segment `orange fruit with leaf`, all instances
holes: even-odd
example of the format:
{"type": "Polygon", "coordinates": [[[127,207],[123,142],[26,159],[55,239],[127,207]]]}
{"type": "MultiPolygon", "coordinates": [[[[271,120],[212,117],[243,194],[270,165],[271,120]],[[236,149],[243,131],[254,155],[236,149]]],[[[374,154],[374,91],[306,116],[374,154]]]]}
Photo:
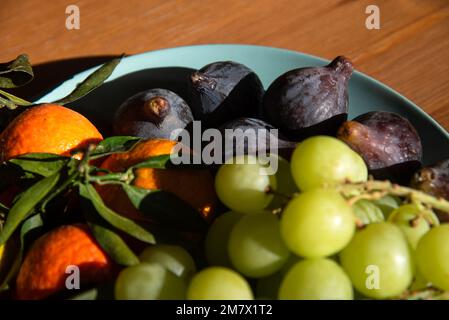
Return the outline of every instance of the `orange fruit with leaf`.
{"type": "MultiPolygon", "coordinates": [[[[139,168],[134,171],[135,177],[131,185],[141,188],[151,190],[162,190],[172,193],[189,204],[199,212],[205,219],[209,219],[213,214],[216,204],[216,195],[214,189],[214,181],[210,172],[206,170],[194,169],[187,169],[183,170],[171,169],[139,168]]],[[[152,139],[139,142],[128,152],[113,154],[106,159],[100,167],[106,169],[112,172],[122,172],[134,165],[155,156],[166,155],[172,153],[177,142],[169,140],[159,139],[152,139]]],[[[134,219],[145,220],[145,216],[134,207],[127,195],[119,186],[103,185],[98,187],[99,192],[107,206],[119,213],[134,219]]],[[[182,216],[182,211],[178,213],[182,216]]]]}
{"type": "Polygon", "coordinates": [[[51,153],[66,156],[70,156],[72,152],[85,148],[90,144],[95,144],[101,141],[103,137],[93,124],[81,114],[68,108],[54,104],[44,104],[27,109],[16,117],[5,129],[0,136],[0,161],[6,161],[18,156],[30,153],[51,153]]]}
{"type": "Polygon", "coordinates": [[[85,285],[102,282],[111,279],[114,275],[116,270],[116,266],[95,240],[86,226],[81,224],[75,224],[73,225],[64,225],[52,230],[35,241],[27,253],[19,271],[16,281],[16,297],[19,299],[42,299],[65,289],[67,277],[71,274],[69,267],[74,266],[79,268],[79,272],[81,288],[85,285]]]}

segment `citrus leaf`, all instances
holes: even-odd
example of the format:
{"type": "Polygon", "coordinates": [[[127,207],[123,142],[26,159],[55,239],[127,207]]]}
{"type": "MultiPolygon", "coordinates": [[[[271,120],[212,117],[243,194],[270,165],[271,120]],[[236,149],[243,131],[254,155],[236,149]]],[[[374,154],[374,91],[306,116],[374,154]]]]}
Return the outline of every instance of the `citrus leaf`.
{"type": "Polygon", "coordinates": [[[3,204],[1,202],[0,204],[0,212],[5,213],[7,213],[9,210],[9,208],[3,204]]]}
{"type": "Polygon", "coordinates": [[[0,245],[5,243],[15,230],[20,223],[32,212],[37,204],[48,194],[49,194],[56,185],[61,175],[58,173],[45,178],[35,183],[35,184],[19,195],[18,199],[9,211],[7,218],[2,230],[0,232],[0,245]]]}
{"type": "Polygon", "coordinates": [[[114,137],[110,137],[105,139],[98,144],[91,154],[91,159],[95,156],[103,156],[108,155],[114,153],[123,152],[127,151],[133,147],[137,142],[142,139],[138,137],[126,136],[116,136],[114,137]]]}
{"type": "Polygon", "coordinates": [[[164,169],[171,163],[170,160],[170,155],[168,154],[169,155],[164,155],[156,156],[149,158],[133,166],[131,167],[135,169],[142,168],[149,168],[164,169]]]}
{"type": "Polygon", "coordinates": [[[77,85],[77,86],[70,94],[63,98],[59,100],[52,102],[54,103],[63,105],[69,103],[73,102],[81,98],[97,88],[103,84],[103,83],[112,73],[121,60],[122,57],[120,57],[105,63],[91,74],[83,81],[77,85]]]}
{"type": "Polygon", "coordinates": [[[132,220],[118,214],[106,206],[98,193],[95,189],[91,184],[80,184],[79,188],[81,196],[91,201],[92,204],[99,214],[104,219],[113,226],[118,229],[123,231],[137,239],[147,243],[154,244],[155,242],[154,236],[148,231],[132,220]]]}
{"type": "Polygon", "coordinates": [[[20,106],[30,106],[34,104],[21,98],[11,94],[2,90],[0,90],[0,95],[2,95],[15,104],[15,105],[20,106]]]}
{"type": "Polygon", "coordinates": [[[95,238],[103,249],[108,253],[115,262],[121,265],[128,266],[135,265],[139,263],[139,259],[126,244],[121,237],[109,228],[93,222],[88,220],[88,224],[95,238]]]}
{"type": "Polygon", "coordinates": [[[42,153],[31,153],[29,154],[23,155],[8,161],[9,162],[20,167],[23,171],[47,177],[54,174],[62,169],[70,160],[70,158],[66,157],[59,156],[54,154],[42,153]]]}
{"type": "Polygon", "coordinates": [[[0,286],[0,290],[5,290],[9,284],[15,277],[17,273],[22,262],[26,239],[30,232],[36,231],[43,226],[43,222],[40,214],[35,214],[25,220],[21,227],[20,232],[20,247],[16,257],[15,258],[13,263],[5,277],[2,282],[0,286]]]}
{"type": "Polygon", "coordinates": [[[15,88],[26,84],[32,80],[34,76],[31,65],[26,54],[19,55],[15,60],[7,63],[0,64],[0,88],[15,88]]]}
{"type": "Polygon", "coordinates": [[[4,98],[0,96],[0,108],[6,107],[7,109],[12,110],[16,109],[18,106],[14,103],[8,99],[4,98]]]}
{"type": "Polygon", "coordinates": [[[157,223],[164,225],[168,225],[173,228],[180,230],[204,230],[208,225],[198,211],[197,211],[186,202],[171,193],[160,190],[150,190],[144,191],[140,188],[130,185],[123,185],[123,189],[127,194],[133,204],[138,210],[157,223]]]}
{"type": "Polygon", "coordinates": [[[127,184],[123,184],[122,187],[125,192],[135,208],[139,209],[141,205],[142,201],[148,194],[152,192],[152,190],[137,187],[127,184]]]}

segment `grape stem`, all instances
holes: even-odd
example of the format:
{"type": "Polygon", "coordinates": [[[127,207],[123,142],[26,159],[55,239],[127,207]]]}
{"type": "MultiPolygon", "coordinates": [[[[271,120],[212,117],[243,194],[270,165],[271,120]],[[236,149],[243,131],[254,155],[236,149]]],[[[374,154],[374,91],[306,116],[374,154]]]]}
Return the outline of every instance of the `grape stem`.
{"type": "Polygon", "coordinates": [[[442,198],[438,198],[418,190],[411,188],[398,185],[388,181],[369,180],[369,181],[357,183],[346,183],[338,185],[329,185],[328,188],[336,189],[352,204],[361,199],[377,200],[388,194],[400,197],[407,198],[412,202],[419,203],[432,208],[437,209],[449,215],[449,201],[442,198]]]}
{"type": "Polygon", "coordinates": [[[270,194],[283,198],[287,200],[291,200],[293,197],[292,195],[288,195],[277,191],[272,188],[269,186],[263,191],[267,194],[270,194]]]}
{"type": "Polygon", "coordinates": [[[448,293],[432,287],[431,287],[420,290],[414,291],[407,291],[399,297],[398,298],[402,300],[446,300],[448,297],[448,293]]]}

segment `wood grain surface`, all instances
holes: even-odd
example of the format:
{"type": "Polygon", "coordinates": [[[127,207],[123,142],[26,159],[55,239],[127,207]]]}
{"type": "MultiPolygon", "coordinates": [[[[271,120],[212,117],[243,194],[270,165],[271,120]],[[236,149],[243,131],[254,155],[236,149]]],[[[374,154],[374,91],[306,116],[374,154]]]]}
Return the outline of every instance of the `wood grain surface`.
{"type": "Polygon", "coordinates": [[[26,96],[37,95],[72,74],[123,52],[130,54],[162,48],[196,44],[219,43],[239,43],[263,45],[285,48],[315,55],[330,59],[342,53],[354,61],[357,69],[370,75],[395,89],[423,108],[449,130],[449,0],[331,0],[327,1],[291,0],[255,0],[251,1],[223,0],[68,0],[1,0],[0,15],[0,61],[11,60],[21,53],[28,53],[33,63],[37,65],[36,80],[22,93],[26,96]],[[365,9],[370,3],[380,7],[380,30],[368,30],[365,26],[365,9]],[[76,4],[80,9],[80,30],[66,30],[66,6],[76,4]]]}

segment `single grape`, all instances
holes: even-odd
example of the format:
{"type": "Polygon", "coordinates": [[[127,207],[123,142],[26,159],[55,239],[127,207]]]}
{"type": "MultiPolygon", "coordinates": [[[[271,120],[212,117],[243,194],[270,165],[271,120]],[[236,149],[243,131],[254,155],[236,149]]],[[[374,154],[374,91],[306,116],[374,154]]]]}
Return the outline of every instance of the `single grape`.
{"type": "MultiPolygon", "coordinates": [[[[290,163],[286,160],[280,156],[276,156],[278,166],[276,174],[275,174],[277,186],[277,194],[274,195],[269,207],[274,209],[283,207],[287,204],[288,200],[287,196],[293,195],[295,193],[299,192],[291,173],[290,163]]],[[[275,154],[270,156],[275,157],[275,154]]]]}
{"type": "Polygon", "coordinates": [[[435,286],[445,291],[449,291],[449,224],[443,224],[431,229],[428,233],[423,236],[419,242],[415,253],[417,265],[419,270],[425,278],[431,282],[435,286]]]}
{"type": "Polygon", "coordinates": [[[158,263],[173,273],[177,276],[182,278],[188,280],[193,276],[196,271],[195,263],[193,259],[189,253],[183,248],[179,246],[173,245],[158,244],[153,246],[148,247],[140,254],[139,258],[141,262],[151,262],[158,263]]]}
{"type": "Polygon", "coordinates": [[[353,289],[349,278],[338,264],[332,260],[324,258],[318,259],[306,259],[299,262],[292,267],[288,272],[282,282],[279,291],[279,299],[284,300],[349,300],[353,299],[353,289]]]}
{"type": "Polygon", "coordinates": [[[187,299],[192,300],[253,300],[253,295],[251,289],[247,281],[238,273],[230,269],[222,267],[209,267],[202,270],[193,277],[187,290],[187,299]]]}
{"type": "Polygon", "coordinates": [[[153,263],[148,263],[144,262],[134,266],[129,267],[121,271],[115,282],[115,298],[118,300],[174,300],[185,299],[186,289],[186,285],[184,280],[178,277],[159,264],[153,263]]]}
{"type": "Polygon", "coordinates": [[[291,160],[291,168],[293,177],[300,190],[305,191],[315,188],[319,188],[326,184],[330,184],[341,183],[347,181],[356,182],[367,181],[368,173],[366,165],[361,157],[343,142],[335,138],[327,136],[315,136],[305,140],[298,145],[293,153],[291,160]]]}
{"type": "Polygon", "coordinates": [[[402,203],[401,199],[395,196],[389,195],[387,195],[377,200],[373,200],[372,202],[378,206],[382,211],[385,219],[388,219],[389,215],[402,204],[402,203]]]}
{"type": "Polygon", "coordinates": [[[228,246],[228,250],[231,261],[236,270],[248,277],[258,278],[270,275],[281,269],[287,260],[290,253],[283,241],[280,234],[279,221],[273,214],[266,213],[255,215],[246,215],[239,220],[231,232],[228,246]]]}
{"type": "Polygon", "coordinates": [[[205,252],[208,263],[213,266],[218,266],[233,267],[229,257],[228,248],[229,238],[231,231],[234,226],[240,219],[244,215],[233,211],[229,211],[216,218],[209,229],[205,241],[205,252]]]}
{"type": "MultiPolygon", "coordinates": [[[[420,216],[421,211],[417,205],[411,204],[407,204],[401,206],[390,214],[388,221],[395,224],[403,231],[410,246],[413,250],[416,249],[418,243],[422,236],[429,231],[431,227],[428,221],[424,217],[420,216]]],[[[436,215],[435,218],[437,220],[436,215]]]]}
{"type": "Polygon", "coordinates": [[[308,191],[302,193],[289,202],[282,214],[281,221],[281,234],[289,249],[300,256],[310,258],[315,258],[328,256],[338,252],[348,244],[352,237],[355,231],[355,219],[352,208],[337,191],[329,190],[316,189],[308,191]]]}
{"type": "Polygon", "coordinates": [[[413,264],[408,245],[404,235],[398,227],[393,224],[386,222],[368,224],[364,229],[356,233],[350,243],[344,248],[340,254],[340,263],[349,276],[355,288],[367,297],[379,299],[395,297],[407,289],[413,279],[413,264]]]}
{"type": "Polygon", "coordinates": [[[382,210],[375,204],[371,201],[365,199],[361,199],[354,204],[353,208],[355,215],[359,218],[363,225],[384,221],[384,216],[382,210]]]}
{"type": "Polygon", "coordinates": [[[268,175],[269,172],[267,167],[260,164],[255,156],[246,155],[244,156],[238,156],[229,160],[218,169],[215,180],[215,187],[218,197],[226,206],[232,210],[243,213],[260,213],[269,205],[274,196],[268,191],[276,189],[276,179],[274,175],[268,175]]]}
{"type": "Polygon", "coordinates": [[[294,266],[297,262],[301,261],[301,258],[295,255],[290,255],[287,261],[281,269],[277,272],[271,275],[261,278],[257,280],[256,289],[256,294],[258,298],[262,297],[266,299],[272,299],[274,300],[278,298],[279,292],[279,288],[283,279],[292,266],[294,266]]]}

